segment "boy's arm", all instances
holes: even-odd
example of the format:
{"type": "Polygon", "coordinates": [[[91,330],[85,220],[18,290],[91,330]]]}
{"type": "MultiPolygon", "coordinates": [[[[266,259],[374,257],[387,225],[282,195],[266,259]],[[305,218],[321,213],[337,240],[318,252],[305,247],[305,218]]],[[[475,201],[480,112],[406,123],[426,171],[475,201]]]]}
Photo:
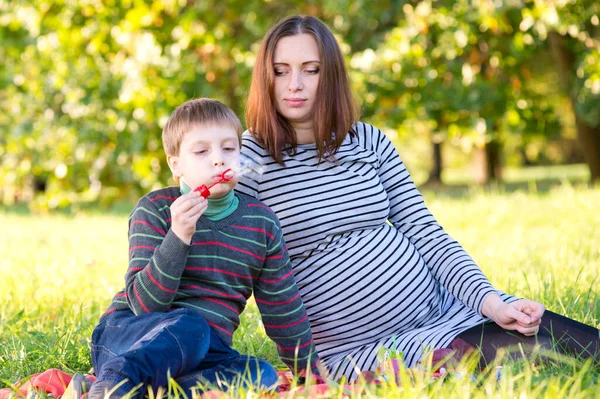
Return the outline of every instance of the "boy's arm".
{"type": "Polygon", "coordinates": [[[125,277],[126,285],[127,301],[132,312],[137,315],[144,313],[165,311],[169,309],[179,287],[181,276],[184,270],[190,246],[183,242],[168,226],[165,212],[158,208],[152,200],[144,197],[138,203],[132,212],[129,221],[129,268],[125,277]]]}
{"type": "Polygon", "coordinates": [[[276,343],[280,358],[295,374],[304,375],[309,367],[314,374],[319,374],[317,367],[318,356],[314,346],[306,311],[293,276],[290,262],[280,228],[279,229],[273,232],[274,239],[270,242],[263,269],[255,284],[254,294],[256,302],[260,311],[267,335],[276,343]]]}

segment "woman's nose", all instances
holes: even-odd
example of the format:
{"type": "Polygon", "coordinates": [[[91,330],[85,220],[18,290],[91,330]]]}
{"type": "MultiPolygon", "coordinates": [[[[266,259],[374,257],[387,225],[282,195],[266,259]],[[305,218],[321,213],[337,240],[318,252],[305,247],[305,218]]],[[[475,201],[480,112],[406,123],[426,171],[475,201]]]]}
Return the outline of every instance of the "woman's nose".
{"type": "Polygon", "coordinates": [[[293,71],[291,74],[289,85],[289,90],[291,91],[295,91],[302,90],[303,87],[302,82],[301,75],[301,71],[293,71]]]}

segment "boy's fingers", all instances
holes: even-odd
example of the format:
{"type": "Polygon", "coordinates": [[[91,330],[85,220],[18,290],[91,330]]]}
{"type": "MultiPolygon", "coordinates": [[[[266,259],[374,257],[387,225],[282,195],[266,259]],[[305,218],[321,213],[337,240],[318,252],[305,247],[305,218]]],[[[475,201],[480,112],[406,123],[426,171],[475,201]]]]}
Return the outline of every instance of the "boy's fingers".
{"type": "Polygon", "coordinates": [[[181,213],[185,213],[191,209],[195,206],[199,204],[205,203],[207,201],[202,197],[187,197],[184,199],[178,204],[177,205],[175,209],[181,213]]]}
{"type": "Polygon", "coordinates": [[[187,193],[182,195],[176,199],[173,203],[174,204],[179,204],[187,201],[191,199],[198,198],[204,198],[197,192],[192,192],[194,191],[187,193]]]}
{"type": "Polygon", "coordinates": [[[191,208],[194,211],[203,211],[208,207],[208,203],[205,200],[198,203],[191,208]]]}
{"type": "Polygon", "coordinates": [[[190,219],[197,221],[198,218],[203,214],[206,209],[208,205],[205,200],[193,206],[187,213],[190,219]]]}

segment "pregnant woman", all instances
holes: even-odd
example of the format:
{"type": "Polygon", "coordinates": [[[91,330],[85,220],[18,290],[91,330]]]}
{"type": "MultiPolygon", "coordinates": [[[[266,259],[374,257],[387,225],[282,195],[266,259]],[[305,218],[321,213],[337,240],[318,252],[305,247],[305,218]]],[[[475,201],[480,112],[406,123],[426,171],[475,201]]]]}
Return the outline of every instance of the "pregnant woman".
{"type": "Polygon", "coordinates": [[[373,371],[377,366],[376,353],[382,347],[403,351],[405,364],[411,368],[430,349],[448,347],[457,337],[481,350],[483,364],[493,359],[497,348],[522,343],[527,349],[537,343],[550,348],[557,339],[565,352],[594,357],[598,350],[599,330],[550,312],[545,312],[542,304],[526,299],[519,299],[496,290],[463,248],[446,233],[429,211],[393,145],[379,129],[358,121],[343,56],[331,31],[316,17],[293,16],[280,21],[265,35],[257,57],[246,112],[247,131],[243,137],[243,153],[261,162],[266,168],[265,174],[249,176],[241,181],[238,190],[256,197],[271,207],[280,220],[295,276],[307,311],[318,353],[335,379],[345,376],[352,380],[362,371],[373,371]]]}

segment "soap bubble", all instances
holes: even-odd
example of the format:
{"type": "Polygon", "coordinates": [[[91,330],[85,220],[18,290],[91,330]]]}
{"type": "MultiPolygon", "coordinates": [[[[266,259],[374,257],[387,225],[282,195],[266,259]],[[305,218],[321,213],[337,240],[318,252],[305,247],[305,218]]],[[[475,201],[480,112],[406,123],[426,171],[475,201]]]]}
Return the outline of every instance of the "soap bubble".
{"type": "Polygon", "coordinates": [[[236,172],[238,176],[248,176],[253,174],[256,175],[261,175],[266,171],[266,166],[259,161],[255,158],[246,154],[242,153],[240,156],[240,165],[236,172]]]}

